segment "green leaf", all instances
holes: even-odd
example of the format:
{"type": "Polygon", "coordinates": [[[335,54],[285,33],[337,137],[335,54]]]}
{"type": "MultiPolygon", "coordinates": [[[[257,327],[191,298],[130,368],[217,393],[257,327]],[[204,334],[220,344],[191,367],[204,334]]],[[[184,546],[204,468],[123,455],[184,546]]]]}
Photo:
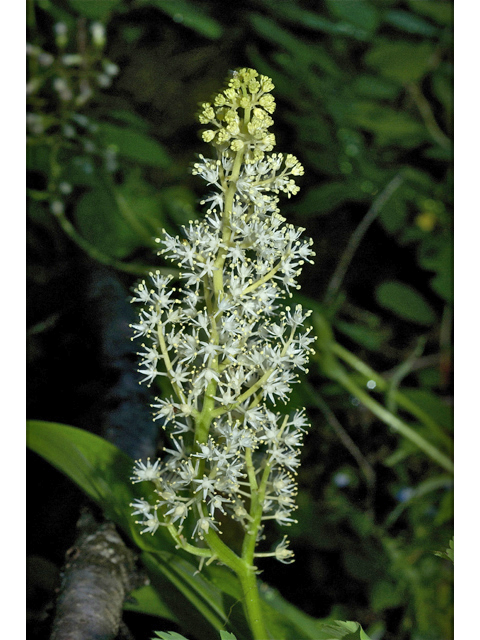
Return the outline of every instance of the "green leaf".
{"type": "Polygon", "coordinates": [[[147,133],[149,128],[149,124],[142,118],[137,114],[131,111],[124,109],[114,109],[109,112],[109,117],[119,121],[123,124],[129,125],[135,129],[147,133]]]}
{"type": "Polygon", "coordinates": [[[91,20],[106,20],[109,16],[109,15],[116,6],[122,3],[122,0],[67,0],[72,9],[81,15],[91,20]]]}
{"type": "Polygon", "coordinates": [[[439,527],[445,523],[453,521],[454,515],[454,493],[453,489],[445,493],[440,501],[436,515],[435,514],[434,525],[435,527],[439,527]]]}
{"type": "Polygon", "coordinates": [[[341,320],[335,320],[335,328],[366,349],[373,351],[381,351],[384,347],[385,343],[391,336],[391,331],[387,328],[382,327],[378,328],[374,328],[355,323],[352,323],[341,320]]]}
{"type": "Polygon", "coordinates": [[[435,555],[451,561],[453,564],[454,562],[454,538],[452,538],[449,543],[449,548],[447,548],[445,552],[434,552],[435,555]]]}
{"type": "Polygon", "coordinates": [[[375,45],[366,53],[365,60],[366,64],[373,67],[387,78],[401,83],[414,82],[420,81],[429,69],[432,63],[432,56],[434,52],[434,45],[429,42],[414,43],[403,41],[393,41],[379,38],[375,41],[375,45]]]}
{"type": "Polygon", "coordinates": [[[330,110],[337,108],[337,118],[342,116],[342,121],[351,126],[364,129],[373,133],[377,136],[377,145],[385,145],[395,143],[403,147],[410,148],[426,138],[426,131],[423,124],[404,111],[400,111],[373,101],[356,101],[342,102],[334,96],[328,100],[330,110]]]}
{"type": "Polygon", "coordinates": [[[133,461],[112,444],[101,438],[84,430],[63,424],[39,421],[27,421],[27,446],[67,476],[104,510],[108,517],[128,532],[137,529],[128,513],[128,504],[140,495],[129,481],[133,466],[133,461]]]}
{"type": "Polygon", "coordinates": [[[445,25],[451,25],[453,22],[453,1],[425,0],[408,0],[408,3],[412,10],[435,20],[438,24],[445,25]]]}
{"type": "Polygon", "coordinates": [[[130,128],[124,127],[108,122],[97,122],[99,133],[105,145],[114,147],[119,156],[130,161],[164,169],[168,168],[171,164],[171,160],[168,153],[162,145],[144,132],[130,128]]]}
{"type": "Polygon", "coordinates": [[[405,190],[400,187],[389,199],[387,204],[381,209],[378,219],[390,235],[391,234],[395,234],[403,228],[407,222],[408,214],[405,190]]]}
{"type": "Polygon", "coordinates": [[[318,637],[318,640],[370,640],[359,624],[355,622],[345,621],[335,621],[334,623],[326,625],[322,628],[321,633],[318,637]]]}
{"type": "Polygon", "coordinates": [[[443,427],[449,431],[453,431],[453,408],[450,406],[434,393],[426,389],[402,387],[402,393],[406,396],[422,409],[426,413],[443,427]]]}
{"type": "Polygon", "coordinates": [[[32,143],[27,144],[26,154],[27,164],[27,170],[41,172],[46,174],[50,171],[51,149],[49,145],[45,144],[32,143]]]}
{"type": "MultiPolygon", "coordinates": [[[[262,36],[268,40],[278,45],[281,51],[286,51],[291,55],[284,58],[284,63],[291,66],[292,74],[294,69],[293,82],[298,82],[297,77],[300,72],[304,69],[304,73],[308,73],[313,81],[316,77],[309,74],[308,65],[313,64],[319,67],[332,76],[343,77],[344,75],[337,65],[332,57],[327,55],[323,49],[312,44],[307,44],[303,42],[296,37],[289,31],[278,26],[277,22],[257,13],[250,13],[249,18],[255,30],[262,36]]],[[[287,85],[284,92],[288,96],[291,92],[291,85],[287,85]]],[[[277,83],[277,78],[272,76],[276,85],[277,83]]]]}
{"type": "Polygon", "coordinates": [[[136,247],[146,244],[145,238],[139,238],[130,225],[126,224],[113,192],[107,185],[97,183],[96,187],[83,195],[78,202],[74,214],[76,225],[80,234],[88,241],[106,254],[119,258],[127,257],[136,247]]]}
{"type": "Polygon", "coordinates": [[[338,0],[326,0],[326,4],[331,14],[336,17],[365,30],[372,33],[377,27],[380,21],[380,15],[377,9],[371,3],[366,0],[341,0],[339,3],[338,0]]]}
{"type": "Polygon", "coordinates": [[[356,27],[350,22],[334,22],[316,13],[302,8],[295,3],[283,2],[280,3],[274,0],[263,0],[263,4],[267,6],[273,13],[276,19],[282,18],[301,25],[307,28],[333,35],[348,36],[361,40],[366,40],[369,35],[368,29],[356,27]]]}
{"type": "Polygon", "coordinates": [[[438,33],[438,28],[432,25],[428,22],[412,13],[402,10],[393,9],[386,12],[384,17],[384,21],[400,30],[410,33],[427,37],[432,37],[438,33]]]}
{"type": "Polygon", "coordinates": [[[162,640],[189,640],[182,635],[176,632],[170,631],[172,632],[162,632],[156,631],[155,633],[157,638],[159,638],[162,640]]]}
{"type": "Polygon", "coordinates": [[[130,515],[129,504],[135,499],[148,496],[151,489],[143,483],[132,484],[130,480],[134,461],[112,444],[100,437],[82,429],[63,424],[33,420],[27,422],[27,446],[72,480],[90,498],[104,511],[105,515],[124,530],[138,547],[147,551],[171,552],[175,545],[167,532],[160,527],[155,536],[141,536],[134,517],[130,515]]]}
{"type": "Polygon", "coordinates": [[[392,100],[397,96],[400,90],[398,85],[378,76],[367,74],[362,74],[355,78],[351,85],[351,89],[358,95],[381,100],[392,100]]]}
{"type": "Polygon", "coordinates": [[[435,314],[433,310],[423,297],[423,296],[410,286],[397,281],[389,281],[383,283],[377,287],[375,294],[378,302],[382,307],[391,311],[401,318],[416,323],[427,326],[431,325],[435,320],[435,314]]]}
{"type": "Polygon", "coordinates": [[[212,18],[196,3],[183,0],[148,0],[147,4],[155,6],[162,10],[173,19],[173,21],[193,30],[204,36],[213,40],[219,39],[223,34],[223,27],[219,22],[212,18]]]}
{"type": "Polygon", "coordinates": [[[432,235],[423,241],[419,248],[419,262],[423,268],[432,271],[436,271],[436,275],[432,278],[431,283],[432,289],[445,300],[451,304],[453,301],[453,271],[452,267],[453,259],[453,245],[450,238],[443,236],[434,236],[432,235]]]}
{"type": "Polygon", "coordinates": [[[443,105],[446,113],[445,119],[449,124],[450,122],[454,104],[453,87],[453,78],[451,73],[447,73],[447,71],[439,69],[432,76],[432,86],[436,96],[443,105]]]}
{"type": "MultiPolygon", "coordinates": [[[[81,429],[61,424],[30,420],[27,424],[27,445],[66,475],[103,509],[106,516],[122,528],[140,548],[145,550],[141,558],[150,574],[153,587],[159,585],[158,593],[162,594],[162,612],[173,620],[176,616],[186,628],[185,611],[189,610],[190,632],[203,631],[203,637],[199,632],[197,637],[211,638],[212,627],[218,630],[228,622],[228,612],[224,608],[222,592],[197,571],[197,566],[184,559],[181,552],[174,551],[174,545],[168,533],[162,527],[152,536],[141,536],[134,517],[130,515],[129,504],[135,499],[145,495],[151,489],[143,483],[132,485],[130,479],[134,462],[116,447],[102,438],[81,429]],[[178,592],[172,593],[172,584],[177,588],[178,592]],[[190,608],[192,604],[200,614],[190,608]]],[[[155,596],[151,593],[146,593],[143,605],[151,607],[155,596]]],[[[245,637],[238,632],[239,639],[245,637]]]]}
{"type": "Polygon", "coordinates": [[[225,597],[220,588],[213,584],[207,577],[204,571],[198,574],[198,567],[182,557],[184,555],[177,552],[168,553],[160,552],[153,553],[143,553],[141,557],[143,563],[147,569],[153,586],[158,589],[170,610],[177,616],[185,630],[194,634],[200,638],[213,638],[212,628],[218,631],[228,625],[240,639],[246,638],[248,631],[245,621],[241,612],[242,608],[237,606],[238,612],[236,617],[230,615],[231,606],[239,600],[232,600],[225,597]],[[184,615],[188,611],[188,616],[184,615]]]}
{"type": "Polygon", "coordinates": [[[137,237],[131,239],[134,246],[137,239],[137,246],[156,246],[154,239],[160,229],[164,227],[162,199],[162,194],[151,185],[143,179],[141,171],[139,167],[127,174],[123,184],[114,186],[114,194],[122,219],[122,224],[126,223],[130,229],[137,237]]]}
{"type": "Polygon", "coordinates": [[[145,585],[131,592],[125,602],[123,608],[127,610],[148,615],[160,617],[178,623],[178,618],[171,610],[164,601],[157,590],[151,585],[145,585]]]}
{"type": "Polygon", "coordinates": [[[235,635],[224,630],[220,630],[220,640],[237,640],[237,639],[235,635]]]}
{"type": "Polygon", "coordinates": [[[313,640],[317,640],[324,623],[324,620],[318,620],[308,615],[284,599],[277,590],[264,584],[260,590],[262,597],[262,603],[265,616],[270,631],[274,638],[281,640],[296,640],[302,638],[313,640]],[[265,606],[268,602],[268,608],[265,606]]]}

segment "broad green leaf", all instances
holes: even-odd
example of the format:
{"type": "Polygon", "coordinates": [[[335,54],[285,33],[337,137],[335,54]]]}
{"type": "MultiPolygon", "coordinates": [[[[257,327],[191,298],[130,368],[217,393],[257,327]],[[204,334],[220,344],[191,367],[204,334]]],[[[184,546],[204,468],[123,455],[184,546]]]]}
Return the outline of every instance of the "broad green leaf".
{"type": "MultiPolygon", "coordinates": [[[[302,68],[299,64],[305,66],[305,72],[308,72],[307,66],[312,63],[321,68],[330,75],[340,77],[344,75],[332,57],[327,55],[324,50],[311,44],[304,43],[287,30],[278,26],[277,22],[257,13],[250,13],[249,18],[255,30],[262,36],[268,40],[278,45],[282,51],[287,51],[291,54],[291,58],[286,58],[285,63],[289,62],[296,69],[297,73],[293,76],[295,80],[302,68]]],[[[286,86],[285,94],[288,96],[291,92],[291,87],[286,86]]],[[[276,78],[272,76],[276,82],[276,78]]]]}
{"type": "Polygon", "coordinates": [[[273,637],[279,640],[283,639],[290,640],[304,639],[317,640],[325,622],[324,620],[318,620],[308,615],[284,599],[277,590],[265,585],[263,585],[260,591],[262,596],[262,600],[270,605],[268,611],[264,608],[270,631],[274,633],[273,637]],[[280,623],[279,627],[275,634],[275,625],[280,623]],[[281,629],[287,632],[287,635],[281,635],[281,629]]]}
{"type": "MultiPolygon", "coordinates": [[[[143,553],[141,558],[149,573],[152,585],[158,589],[170,610],[177,616],[185,630],[193,633],[200,638],[213,638],[213,629],[220,630],[228,624],[233,630],[240,640],[247,640],[248,629],[241,613],[240,619],[236,618],[233,625],[230,609],[234,601],[225,602],[225,597],[221,590],[209,581],[203,571],[198,574],[198,566],[186,560],[178,553],[164,553],[160,552],[155,554],[143,553]],[[195,610],[191,610],[191,605],[195,606],[195,610]],[[185,616],[185,611],[189,611],[189,615],[185,616]]],[[[240,613],[242,607],[237,607],[240,613]]]]}
{"type": "Polygon", "coordinates": [[[438,69],[432,76],[432,86],[436,96],[443,105],[446,113],[445,119],[448,124],[450,122],[454,104],[453,89],[453,78],[451,73],[447,73],[447,69],[443,70],[438,69]]]}
{"type": "Polygon", "coordinates": [[[140,238],[130,225],[126,224],[113,191],[103,184],[98,184],[95,188],[84,194],[79,200],[74,213],[76,225],[80,234],[88,241],[104,253],[119,258],[124,258],[139,246],[146,244],[146,238],[140,238]]]}
{"type": "Polygon", "coordinates": [[[112,444],[96,435],[72,426],[56,423],[32,420],[27,422],[27,446],[72,480],[90,498],[105,512],[106,516],[123,529],[140,548],[149,551],[173,551],[174,545],[168,533],[160,527],[155,536],[142,536],[135,522],[135,517],[131,516],[129,504],[135,499],[148,495],[151,490],[146,483],[131,484],[130,479],[134,463],[129,457],[112,444]]]}
{"type": "Polygon", "coordinates": [[[450,267],[446,267],[445,269],[439,271],[436,276],[433,277],[430,283],[433,290],[447,302],[453,303],[453,273],[450,267]]]}
{"type": "Polygon", "coordinates": [[[356,77],[351,84],[351,89],[360,96],[382,100],[392,100],[397,96],[400,90],[399,85],[374,75],[367,74],[363,74],[356,77]]]}
{"type": "Polygon", "coordinates": [[[421,266],[425,269],[436,272],[430,283],[435,292],[439,294],[445,300],[450,303],[453,302],[453,271],[452,267],[453,259],[453,245],[451,241],[448,237],[440,235],[437,236],[431,235],[420,244],[418,256],[421,266]]]}
{"type": "Polygon", "coordinates": [[[163,169],[169,168],[171,160],[166,150],[161,144],[145,133],[141,131],[107,122],[97,122],[98,130],[102,140],[106,146],[112,146],[117,152],[120,157],[138,163],[163,169]]]}
{"type": "Polygon", "coordinates": [[[413,82],[417,82],[426,74],[432,63],[432,56],[434,52],[434,45],[429,42],[414,43],[401,40],[393,41],[379,38],[375,42],[374,46],[368,51],[365,57],[365,63],[376,69],[384,76],[389,79],[402,83],[413,82]]]}
{"type": "Polygon", "coordinates": [[[219,39],[223,33],[223,27],[219,22],[209,16],[199,3],[191,2],[184,0],[149,0],[148,4],[158,7],[172,18],[174,22],[181,24],[195,31],[204,36],[213,40],[219,39]]]}
{"type": "Polygon", "coordinates": [[[366,40],[369,35],[368,29],[356,26],[350,22],[334,22],[314,12],[302,8],[295,3],[283,2],[279,3],[274,0],[263,0],[263,4],[267,6],[273,13],[276,18],[282,18],[301,25],[310,29],[333,35],[351,37],[361,40],[366,40]]]}
{"type": "Polygon", "coordinates": [[[38,144],[37,142],[29,141],[26,151],[27,170],[32,171],[36,171],[44,173],[48,173],[50,169],[51,148],[46,144],[38,144]]]}
{"type": "Polygon", "coordinates": [[[318,637],[318,640],[370,640],[359,624],[355,622],[345,621],[335,621],[334,623],[326,625],[322,629],[318,637]]]}
{"type": "Polygon", "coordinates": [[[128,173],[123,184],[114,186],[114,194],[122,219],[122,223],[127,225],[135,234],[138,245],[156,247],[154,239],[158,234],[160,229],[164,227],[162,199],[162,193],[143,179],[140,167],[128,173]]]}
{"type": "MultiPolygon", "coordinates": [[[[159,195],[166,214],[173,222],[177,231],[179,226],[187,224],[190,220],[197,219],[198,215],[195,209],[195,197],[192,191],[180,185],[168,187],[162,189],[159,195]]],[[[168,232],[167,224],[164,224],[165,227],[168,232]]]]}
{"type": "Polygon", "coordinates": [[[107,19],[112,10],[118,5],[122,4],[122,0],[68,0],[68,4],[77,12],[81,15],[91,20],[103,20],[107,19]]]}
{"type": "Polygon", "coordinates": [[[404,10],[391,9],[384,15],[384,21],[400,30],[410,33],[427,37],[431,37],[438,33],[438,28],[434,26],[427,21],[412,13],[404,10]]]}
{"type": "MultiPolygon", "coordinates": [[[[112,444],[97,436],[81,429],[61,424],[29,420],[27,424],[27,445],[66,475],[103,509],[105,515],[123,529],[141,549],[145,550],[142,557],[154,587],[160,580],[162,599],[162,613],[169,613],[169,620],[176,616],[184,623],[185,612],[192,604],[201,614],[189,610],[189,619],[195,622],[193,630],[197,631],[203,628],[205,640],[212,636],[212,624],[215,629],[223,628],[228,620],[228,612],[224,609],[222,592],[197,571],[197,566],[182,557],[182,553],[174,551],[174,545],[167,531],[161,528],[152,536],[141,536],[130,512],[129,504],[135,499],[145,495],[151,489],[143,483],[132,485],[130,481],[133,465],[133,461],[112,444]],[[175,585],[179,591],[172,600],[171,584],[175,585]],[[179,599],[179,593],[184,597],[179,599]]],[[[239,640],[246,637],[239,634],[239,640]]],[[[150,603],[153,596],[149,593],[150,603]]]]}
{"type": "Polygon", "coordinates": [[[385,145],[394,143],[408,148],[426,138],[426,132],[423,124],[404,111],[400,111],[373,101],[362,101],[358,100],[345,103],[342,108],[344,118],[347,123],[374,133],[377,137],[377,145],[385,145]]]}
{"type": "Polygon", "coordinates": [[[235,635],[224,630],[220,630],[220,640],[237,640],[237,639],[235,635]]]}
{"type": "Polygon", "coordinates": [[[386,327],[374,328],[356,323],[352,323],[340,320],[336,320],[335,323],[335,328],[365,348],[372,351],[380,351],[383,349],[386,342],[391,336],[391,330],[386,327]]]}
{"type": "Polygon", "coordinates": [[[67,476],[104,510],[108,517],[129,533],[134,528],[133,520],[129,515],[129,503],[140,495],[129,480],[133,466],[133,461],[116,447],[102,438],[84,430],[63,424],[39,421],[27,421],[27,446],[67,476]]]}
{"type": "Polygon", "coordinates": [[[124,124],[128,126],[129,125],[135,129],[143,132],[148,133],[149,128],[149,124],[142,118],[134,112],[126,109],[113,110],[109,111],[109,117],[119,121],[124,124]]]}
{"type": "Polygon", "coordinates": [[[447,404],[439,397],[434,393],[427,389],[413,388],[408,388],[402,387],[402,393],[415,403],[433,419],[450,432],[453,428],[453,408],[447,404]]]}
{"type": "Polygon", "coordinates": [[[408,0],[408,3],[412,10],[418,13],[433,19],[439,24],[444,25],[451,25],[453,21],[453,1],[447,0],[448,1],[430,0],[408,0]]]}
{"type": "Polygon", "coordinates": [[[378,286],[375,293],[378,303],[383,307],[391,311],[401,318],[416,323],[427,326],[431,325],[435,320],[435,314],[433,310],[423,297],[423,296],[410,286],[397,281],[387,281],[378,286]]]}
{"type": "Polygon", "coordinates": [[[404,190],[401,186],[389,199],[380,212],[378,218],[389,234],[394,234],[401,230],[404,227],[408,217],[408,213],[405,188],[404,190]]]}
{"type": "Polygon", "coordinates": [[[145,585],[131,592],[124,604],[123,609],[148,615],[160,617],[178,623],[178,619],[162,599],[158,591],[151,585],[145,585]]]}
{"type": "Polygon", "coordinates": [[[326,0],[326,4],[331,14],[336,17],[348,23],[352,24],[369,32],[373,32],[377,27],[380,21],[380,16],[376,7],[366,0],[342,0],[339,2],[336,0],[326,0]]]}

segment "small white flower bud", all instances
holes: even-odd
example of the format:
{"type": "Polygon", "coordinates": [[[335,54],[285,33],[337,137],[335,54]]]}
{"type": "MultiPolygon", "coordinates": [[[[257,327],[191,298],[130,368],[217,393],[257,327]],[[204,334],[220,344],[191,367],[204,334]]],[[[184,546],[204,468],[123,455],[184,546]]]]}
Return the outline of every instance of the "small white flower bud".
{"type": "Polygon", "coordinates": [[[90,28],[93,44],[99,48],[102,48],[106,42],[105,29],[104,25],[99,22],[95,22],[91,24],[90,28]]]}

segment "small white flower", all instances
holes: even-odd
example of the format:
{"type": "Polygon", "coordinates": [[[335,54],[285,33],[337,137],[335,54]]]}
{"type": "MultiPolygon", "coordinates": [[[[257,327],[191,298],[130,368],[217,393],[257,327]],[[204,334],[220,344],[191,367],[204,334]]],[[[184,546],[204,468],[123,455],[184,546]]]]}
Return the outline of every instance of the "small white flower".
{"type": "Polygon", "coordinates": [[[139,522],[145,528],[139,533],[149,533],[154,534],[160,525],[160,524],[156,510],[154,512],[146,516],[144,520],[139,522]]]}
{"type": "Polygon", "coordinates": [[[136,483],[137,482],[158,480],[161,476],[160,469],[159,471],[160,460],[156,460],[153,465],[148,457],[146,464],[140,460],[136,461],[134,469],[134,478],[132,478],[132,482],[136,483]]]}
{"type": "Polygon", "coordinates": [[[137,499],[129,505],[135,509],[132,513],[132,515],[140,514],[146,516],[144,517],[149,517],[152,507],[148,502],[142,498],[143,499],[137,499]]]}

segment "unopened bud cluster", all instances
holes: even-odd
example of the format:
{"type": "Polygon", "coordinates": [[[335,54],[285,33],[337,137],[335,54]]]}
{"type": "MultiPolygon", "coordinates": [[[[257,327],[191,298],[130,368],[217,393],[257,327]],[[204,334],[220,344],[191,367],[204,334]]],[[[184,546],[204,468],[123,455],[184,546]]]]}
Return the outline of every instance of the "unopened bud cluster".
{"type": "MultiPolygon", "coordinates": [[[[311,314],[299,305],[283,306],[281,301],[299,287],[297,279],[305,262],[313,261],[312,240],[301,238],[304,230],[287,223],[278,211],[278,193],[283,192],[289,197],[299,191],[293,179],[304,171],[295,156],[271,153],[276,138],[268,132],[275,107],[272,81],[249,68],[234,73],[226,90],[201,107],[200,123],[210,125],[202,137],[214,146],[215,158],[200,157],[192,172],[202,177],[213,191],[201,203],[207,205],[205,219],[185,225],[182,238],[165,233],[158,240],[161,254],[180,267],[183,287],[172,287],[172,277],[155,273],[137,286],[133,301],[141,304],[140,317],[133,329],[141,344],[141,380],[149,385],[162,375],[169,380],[173,395],[155,400],[155,419],[160,419],[169,433],[171,442],[162,460],[136,462],[132,481],[152,481],[156,497],[154,501],[138,500],[132,504],[143,532],[155,532],[159,526],[167,525],[174,536],[186,535],[201,547],[209,531],[221,532],[223,519],[230,516],[245,533],[260,541],[264,524],[270,519],[286,526],[294,522],[297,471],[301,444],[308,423],[303,409],[284,416],[277,409],[279,403],[286,403],[299,371],[305,372],[313,338],[304,321],[311,314]]],[[[256,557],[272,555],[284,563],[293,560],[285,538],[273,553],[255,553],[256,557]]]]}

